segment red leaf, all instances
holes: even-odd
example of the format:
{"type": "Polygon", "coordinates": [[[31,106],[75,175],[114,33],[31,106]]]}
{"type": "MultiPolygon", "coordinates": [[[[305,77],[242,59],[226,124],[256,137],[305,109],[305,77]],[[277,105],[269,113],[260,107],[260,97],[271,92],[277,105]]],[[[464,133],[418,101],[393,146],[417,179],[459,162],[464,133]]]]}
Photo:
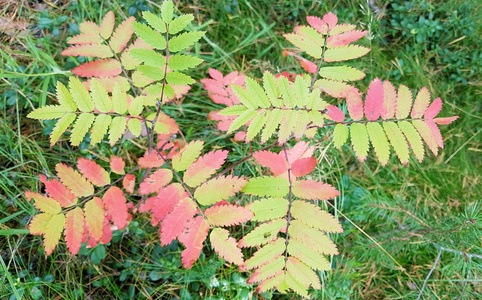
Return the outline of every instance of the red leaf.
{"type": "Polygon", "coordinates": [[[381,115],[383,119],[390,119],[394,117],[395,113],[397,97],[397,94],[395,88],[392,83],[387,80],[386,79],[383,83],[383,105],[381,109],[381,115]]]}
{"type": "Polygon", "coordinates": [[[300,198],[310,200],[325,200],[333,198],[339,196],[340,194],[334,187],[328,184],[321,182],[309,180],[300,180],[294,182],[292,189],[293,194],[300,198]]]}
{"type": "Polygon", "coordinates": [[[102,238],[105,219],[104,203],[102,201],[99,197],[95,197],[86,203],[84,207],[85,217],[85,225],[89,233],[90,237],[96,241],[98,241],[102,238]]]}
{"type": "Polygon", "coordinates": [[[162,223],[160,228],[161,236],[161,245],[168,245],[185,230],[190,221],[193,217],[197,210],[195,204],[188,198],[184,198],[165,218],[162,223]]]}
{"type": "Polygon", "coordinates": [[[355,121],[359,120],[363,118],[363,102],[360,94],[357,89],[355,89],[347,93],[346,101],[349,114],[351,118],[355,121]]]}
{"type": "Polygon", "coordinates": [[[122,175],[125,174],[124,167],[125,169],[125,163],[121,157],[116,156],[112,156],[110,159],[110,167],[111,169],[114,173],[122,175]]]}
{"type": "Polygon", "coordinates": [[[209,68],[209,72],[208,70],[210,76],[214,79],[218,81],[223,81],[223,76],[221,72],[215,69],[211,68],[209,68]]]}
{"type": "Polygon", "coordinates": [[[67,41],[68,44],[100,44],[103,40],[100,38],[98,33],[94,33],[88,32],[86,33],[82,33],[75,36],[74,36],[67,41]]]}
{"type": "Polygon", "coordinates": [[[228,151],[223,151],[220,150],[216,151],[212,151],[199,158],[198,160],[188,167],[184,174],[184,180],[187,185],[191,187],[195,187],[198,186],[217,171],[223,164],[228,155],[228,151]]]}
{"type": "Polygon", "coordinates": [[[171,182],[173,175],[171,171],[167,169],[159,169],[153,173],[148,177],[140,184],[139,191],[140,194],[145,195],[152,193],[157,192],[163,187],[171,182]]]}
{"type": "Polygon", "coordinates": [[[125,176],[123,180],[123,187],[128,193],[133,194],[135,186],[136,177],[132,174],[129,174],[125,176]]]}
{"type": "Polygon", "coordinates": [[[285,158],[279,154],[269,151],[258,151],[253,154],[255,159],[261,166],[270,168],[270,170],[274,176],[278,176],[278,175],[282,174],[288,170],[288,164],[285,158]]]}
{"type": "Polygon", "coordinates": [[[81,241],[84,230],[84,216],[81,208],[76,206],[76,208],[66,213],[66,218],[65,229],[64,234],[68,249],[73,255],[77,254],[79,250],[81,245],[81,241]]]}
{"type": "Polygon", "coordinates": [[[109,42],[110,47],[114,50],[115,53],[118,53],[124,49],[131,37],[134,32],[133,23],[135,22],[135,18],[133,17],[129,17],[129,18],[123,21],[116,29],[111,38],[109,42]]]}
{"type": "Polygon", "coordinates": [[[300,177],[308,174],[312,172],[316,166],[317,162],[316,158],[314,157],[306,157],[308,158],[304,158],[296,160],[291,166],[291,174],[295,176],[296,177],[300,177]]]}
{"type": "Polygon", "coordinates": [[[442,109],[442,101],[440,98],[436,98],[431,104],[425,112],[424,117],[426,119],[434,119],[442,109]]]}
{"type": "Polygon", "coordinates": [[[440,130],[436,124],[433,120],[426,120],[425,122],[430,129],[432,133],[432,135],[438,146],[443,149],[444,147],[442,135],[441,136],[440,130]]]}
{"type": "Polygon", "coordinates": [[[79,158],[77,161],[77,166],[82,175],[86,178],[92,183],[97,186],[104,186],[110,183],[110,177],[107,171],[95,162],[91,160],[84,158],[79,158]]]}
{"type": "Polygon", "coordinates": [[[119,75],[122,71],[121,65],[118,60],[112,59],[102,59],[84,63],[78,66],[71,70],[75,74],[82,77],[113,77],[119,75]]]}
{"type": "Polygon", "coordinates": [[[329,117],[334,121],[337,122],[343,122],[345,117],[343,111],[337,107],[332,105],[330,105],[326,106],[327,111],[326,114],[329,117]]]}
{"type": "Polygon", "coordinates": [[[299,142],[293,146],[288,152],[288,161],[292,163],[297,160],[303,158],[309,157],[313,155],[314,149],[314,148],[309,146],[309,143],[305,142],[299,142]]]}
{"type": "Polygon", "coordinates": [[[368,33],[368,31],[352,30],[354,31],[349,31],[339,34],[331,36],[327,39],[327,46],[331,48],[334,47],[340,46],[344,46],[349,44],[352,42],[356,41],[364,36],[368,33]]]}
{"type": "Polygon", "coordinates": [[[77,200],[76,196],[72,193],[73,192],[56,179],[51,179],[49,182],[44,175],[39,175],[40,180],[45,186],[45,190],[48,195],[54,199],[63,207],[69,207],[76,204],[77,200]]]}
{"type": "Polygon", "coordinates": [[[365,108],[365,114],[368,120],[376,120],[380,117],[381,111],[383,104],[384,95],[384,91],[382,83],[380,79],[376,78],[370,83],[369,88],[366,95],[365,108]]]}
{"type": "Polygon", "coordinates": [[[307,19],[308,23],[319,32],[323,34],[327,33],[330,30],[334,28],[338,21],[338,19],[336,15],[331,12],[329,12],[323,16],[323,20],[318,17],[312,16],[308,16],[307,19]]]}
{"type": "Polygon", "coordinates": [[[154,197],[148,198],[145,203],[141,205],[139,211],[144,212],[151,211],[152,215],[157,221],[161,221],[178,205],[180,201],[186,197],[186,194],[182,186],[179,183],[175,183],[160,189],[158,195],[154,197]]]}
{"type": "Polygon", "coordinates": [[[203,247],[203,243],[206,239],[208,232],[209,228],[209,224],[202,216],[198,216],[188,225],[188,229],[179,236],[179,241],[183,243],[186,249],[182,251],[182,263],[185,268],[189,269],[192,265],[199,257],[203,247]]]}
{"type": "Polygon", "coordinates": [[[454,121],[460,117],[458,116],[451,116],[453,117],[440,118],[436,118],[435,117],[434,122],[440,125],[446,125],[450,124],[454,121]]]}
{"type": "Polygon", "coordinates": [[[108,46],[104,45],[89,44],[86,44],[82,45],[78,45],[72,46],[64,50],[61,54],[65,56],[78,56],[91,57],[108,58],[113,56],[113,54],[108,46]]]}
{"type": "Polygon", "coordinates": [[[128,209],[126,203],[126,199],[122,191],[118,187],[112,186],[107,191],[102,198],[106,209],[112,220],[115,226],[122,230],[127,226],[129,216],[128,215],[128,209]]]}
{"type": "Polygon", "coordinates": [[[237,225],[245,222],[249,220],[254,216],[252,212],[248,209],[243,207],[232,205],[224,205],[222,206],[213,206],[209,208],[204,211],[204,215],[208,218],[210,224],[216,226],[228,226],[237,225]]]}
{"type": "Polygon", "coordinates": [[[139,158],[138,163],[140,167],[145,168],[151,168],[160,167],[164,164],[164,160],[155,152],[147,153],[146,151],[146,153],[143,157],[139,158]]]}

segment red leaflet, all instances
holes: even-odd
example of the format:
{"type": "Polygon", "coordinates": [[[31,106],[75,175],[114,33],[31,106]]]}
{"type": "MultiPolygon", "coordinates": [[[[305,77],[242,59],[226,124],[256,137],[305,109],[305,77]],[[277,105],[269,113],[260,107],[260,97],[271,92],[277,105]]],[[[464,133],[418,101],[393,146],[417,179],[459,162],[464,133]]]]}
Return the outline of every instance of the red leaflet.
{"type": "Polygon", "coordinates": [[[112,156],[110,159],[110,167],[113,172],[120,175],[125,174],[124,167],[125,169],[125,163],[121,157],[116,156],[112,156]]]}
{"type": "Polygon", "coordinates": [[[363,102],[361,96],[361,95],[358,91],[358,89],[354,89],[347,93],[346,101],[349,114],[351,118],[355,121],[362,119],[364,114],[363,109],[363,102]]]}
{"type": "Polygon", "coordinates": [[[440,98],[436,98],[430,105],[426,111],[424,115],[424,118],[427,119],[434,119],[442,109],[442,101],[440,98]]]}
{"type": "Polygon", "coordinates": [[[309,143],[305,142],[299,142],[292,147],[288,152],[288,161],[291,163],[299,159],[309,157],[313,155],[314,149],[313,147],[310,147],[309,143]]]}
{"type": "Polygon", "coordinates": [[[79,76],[86,77],[113,77],[119,75],[122,71],[121,65],[118,60],[112,59],[102,59],[84,63],[72,69],[73,73],[79,76]]]}
{"type": "Polygon", "coordinates": [[[195,187],[199,185],[216,172],[223,164],[228,155],[228,151],[212,151],[208,153],[201,157],[186,170],[184,174],[184,180],[187,185],[191,187],[195,187]]]}
{"type": "Polygon", "coordinates": [[[153,217],[157,222],[161,221],[178,205],[180,201],[186,197],[186,194],[182,186],[178,183],[175,183],[160,189],[158,195],[154,197],[148,198],[145,203],[140,206],[140,212],[144,212],[151,211],[153,217]]]}
{"type": "Polygon", "coordinates": [[[205,210],[204,214],[208,219],[210,224],[216,226],[228,226],[237,225],[241,223],[245,222],[249,220],[254,216],[252,212],[248,209],[243,207],[232,205],[224,205],[222,206],[213,206],[205,210]]]}
{"type": "Polygon", "coordinates": [[[153,173],[143,181],[140,185],[139,189],[139,193],[145,195],[152,193],[157,192],[163,187],[171,182],[173,175],[171,171],[167,169],[159,169],[153,173]]]}
{"type": "Polygon", "coordinates": [[[327,116],[331,118],[333,121],[338,122],[343,122],[345,117],[343,111],[337,107],[332,105],[328,105],[327,107],[326,105],[327,112],[327,116]]]}
{"type": "Polygon", "coordinates": [[[91,57],[108,58],[113,56],[113,54],[108,46],[104,45],[88,44],[84,44],[82,45],[78,45],[72,46],[64,50],[61,54],[65,56],[78,56],[91,57]]]}
{"type": "Polygon", "coordinates": [[[106,209],[112,220],[114,225],[118,227],[122,231],[127,225],[129,216],[127,207],[126,203],[126,199],[122,191],[118,187],[112,186],[105,193],[102,199],[104,203],[106,209]]]}
{"type": "Polygon", "coordinates": [[[316,158],[314,157],[306,157],[308,158],[304,158],[296,160],[291,166],[291,174],[296,177],[300,177],[308,174],[312,172],[316,166],[317,162],[316,158]]]}
{"type": "Polygon", "coordinates": [[[111,36],[115,23],[115,16],[113,12],[111,11],[109,11],[104,17],[102,20],[99,30],[100,31],[100,35],[105,39],[107,39],[111,36]]]}
{"type": "Polygon", "coordinates": [[[123,187],[128,193],[133,194],[135,186],[135,181],[136,179],[135,175],[131,174],[129,174],[125,176],[123,180],[123,187]]]}
{"type": "Polygon", "coordinates": [[[305,70],[310,73],[317,73],[317,65],[301,56],[293,52],[285,50],[282,51],[283,56],[291,56],[297,59],[298,61],[305,70]]]}
{"type": "Polygon", "coordinates": [[[76,207],[76,208],[66,213],[66,218],[65,229],[64,234],[68,249],[73,255],[77,254],[80,248],[83,234],[84,230],[84,216],[81,207],[76,207]]]}
{"type": "Polygon", "coordinates": [[[107,171],[95,162],[91,160],[84,158],[79,158],[77,161],[77,166],[82,175],[86,178],[92,183],[97,186],[102,186],[106,185],[110,183],[110,177],[107,171]]]}
{"type": "Polygon", "coordinates": [[[450,124],[454,121],[460,117],[458,116],[451,116],[453,117],[440,118],[436,118],[435,117],[434,122],[440,125],[446,125],[450,124]]]}
{"type": "Polygon", "coordinates": [[[292,189],[293,194],[300,198],[310,200],[325,200],[333,198],[338,196],[341,194],[334,187],[328,184],[321,182],[309,180],[300,180],[294,182],[292,189]]]}
{"type": "Polygon", "coordinates": [[[338,19],[336,15],[331,12],[329,12],[323,16],[323,20],[318,17],[312,16],[308,16],[307,19],[308,23],[319,32],[323,34],[330,32],[328,31],[334,28],[338,21],[338,19]]]}
{"type": "Polygon", "coordinates": [[[135,18],[134,17],[130,17],[122,22],[116,29],[111,38],[109,42],[110,47],[116,52],[114,53],[118,53],[124,49],[131,37],[134,32],[133,23],[135,22],[135,18]]]}
{"type": "Polygon", "coordinates": [[[442,135],[441,136],[440,130],[433,120],[426,120],[425,122],[430,129],[432,133],[432,135],[438,146],[443,149],[444,147],[442,135]]]}
{"type": "Polygon", "coordinates": [[[356,41],[364,36],[368,33],[368,31],[354,30],[353,31],[349,31],[339,34],[331,36],[327,39],[327,46],[331,48],[334,47],[340,46],[344,46],[349,44],[352,42],[356,41]]]}
{"type": "Polygon", "coordinates": [[[182,263],[185,268],[189,269],[192,265],[199,257],[203,247],[203,243],[206,239],[208,232],[209,228],[209,224],[202,216],[198,216],[188,225],[188,229],[179,235],[179,241],[183,243],[186,249],[182,251],[182,263]]]}
{"type": "Polygon", "coordinates": [[[383,106],[381,109],[381,115],[383,119],[389,119],[393,118],[395,114],[397,95],[396,91],[392,83],[387,80],[386,79],[383,83],[383,106]]]}
{"type": "Polygon", "coordinates": [[[265,151],[258,151],[254,153],[254,157],[255,159],[261,166],[270,168],[270,171],[274,174],[272,175],[277,176],[287,171],[288,169],[288,164],[285,158],[279,154],[273,153],[275,152],[265,151]]]}
{"type": "Polygon", "coordinates": [[[138,163],[140,167],[145,168],[151,168],[160,167],[164,164],[164,160],[155,152],[147,153],[146,151],[146,153],[143,157],[139,158],[138,163]]]}
{"type": "Polygon", "coordinates": [[[45,186],[45,190],[48,195],[54,199],[63,207],[68,207],[74,204],[76,204],[77,200],[76,196],[67,187],[57,180],[55,179],[48,181],[44,175],[39,175],[40,180],[45,186]]]}
{"type": "Polygon", "coordinates": [[[160,231],[161,235],[161,245],[167,245],[169,244],[184,231],[189,222],[193,217],[196,212],[196,207],[194,203],[188,198],[184,198],[174,209],[174,210],[167,215],[163,221],[161,225],[160,231]]]}
{"type": "Polygon", "coordinates": [[[370,83],[369,88],[366,95],[365,108],[365,114],[368,120],[377,120],[380,116],[383,104],[384,96],[384,91],[382,83],[377,77],[370,83]]]}
{"type": "Polygon", "coordinates": [[[105,219],[104,204],[100,198],[96,197],[86,203],[84,207],[86,232],[88,231],[90,237],[96,241],[98,241],[102,238],[105,219]]]}
{"type": "Polygon", "coordinates": [[[215,69],[211,68],[209,68],[209,72],[208,70],[210,76],[214,79],[218,81],[223,81],[223,76],[221,72],[215,69]]]}

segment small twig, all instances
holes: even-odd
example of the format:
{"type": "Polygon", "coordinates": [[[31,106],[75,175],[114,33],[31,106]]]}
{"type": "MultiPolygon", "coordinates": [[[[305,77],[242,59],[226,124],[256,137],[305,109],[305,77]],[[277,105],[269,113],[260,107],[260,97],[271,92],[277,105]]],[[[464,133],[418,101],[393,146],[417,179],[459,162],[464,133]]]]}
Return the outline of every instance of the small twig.
{"type": "Polygon", "coordinates": [[[319,64],[318,65],[316,72],[314,75],[314,77],[310,86],[310,91],[312,91],[318,75],[321,68],[323,61],[324,63],[324,58],[327,46],[327,44],[326,46],[328,34],[327,33],[324,37],[324,43],[322,51],[322,53],[319,64]]]}
{"type": "Polygon", "coordinates": [[[427,283],[427,282],[430,277],[436,266],[437,265],[442,253],[442,250],[440,250],[434,263],[433,266],[429,272],[426,278],[425,279],[419,294],[417,298],[417,300],[419,300],[427,283]]]}
{"type": "Polygon", "coordinates": [[[286,237],[285,242],[285,248],[286,246],[285,255],[285,263],[287,262],[288,258],[288,250],[287,250],[289,242],[290,237],[289,232],[289,228],[291,221],[291,211],[293,199],[292,198],[292,185],[291,170],[291,166],[290,162],[288,158],[287,150],[286,149],[285,144],[282,145],[286,161],[288,165],[289,166],[287,171],[288,173],[289,188],[288,201],[289,201],[287,215],[286,237]]]}
{"type": "Polygon", "coordinates": [[[464,252],[457,250],[449,248],[444,247],[432,242],[432,246],[433,245],[441,251],[451,252],[451,253],[467,257],[467,258],[472,259],[473,257],[477,258],[482,259],[482,255],[470,253],[464,252]]]}

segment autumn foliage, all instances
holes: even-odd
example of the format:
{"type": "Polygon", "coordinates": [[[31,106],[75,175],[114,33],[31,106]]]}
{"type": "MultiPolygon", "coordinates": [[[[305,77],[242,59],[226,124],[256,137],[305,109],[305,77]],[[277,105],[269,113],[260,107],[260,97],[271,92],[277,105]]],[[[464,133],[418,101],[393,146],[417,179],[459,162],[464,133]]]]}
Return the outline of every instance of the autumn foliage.
{"type": "Polygon", "coordinates": [[[424,87],[415,93],[402,84],[397,88],[389,81],[375,78],[364,94],[352,83],[366,77],[365,72],[341,63],[364,56],[371,49],[355,44],[368,33],[356,29],[356,25],[340,23],[335,13],[327,13],[321,18],[308,15],[306,24],[283,36],[297,48],[282,52],[296,59],[307,74],[273,74],[266,70],[260,80],[234,72],[224,75],[216,69],[209,69],[209,77],[201,80],[208,98],[226,108],[210,112],[208,118],[216,122],[217,129],[228,138],[253,145],[272,144],[245,157],[242,162],[252,158],[258,169],[255,176],[239,176],[227,150],[207,148],[201,140],[186,141],[175,136],[181,130],[175,120],[163,112],[162,108],[172,100],[184,97],[195,82],[186,72],[200,64],[202,60],[189,54],[189,50],[205,33],[186,29],[194,17],[188,14],[175,15],[172,1],[163,1],[160,17],[147,11],[143,13],[144,23],[131,17],[116,25],[114,12],[107,13],[99,25],[86,21],[80,25],[80,34],[71,38],[62,55],[93,58],[75,67],[67,84],[57,83],[57,104],[40,107],[29,114],[30,119],[58,119],[50,138],[51,146],[66,138],[76,147],[89,135],[92,147],[106,139],[111,146],[120,144],[127,131],[148,149],[134,166],[118,156],[112,156],[107,163],[85,158],[79,158],[75,165],[60,163],[55,168],[57,174],[39,175],[46,193],[24,192],[27,199],[41,212],[32,218],[29,226],[31,234],[43,236],[45,253],[49,256],[64,238],[68,251],[75,255],[80,248],[110,243],[114,230],[124,230],[139,213],[149,216],[152,226],[158,227],[160,244],[168,245],[176,239],[184,246],[181,254],[183,266],[189,268],[195,263],[207,244],[223,259],[252,274],[248,283],[257,284],[259,292],[275,289],[283,293],[291,291],[308,298],[308,288],[321,289],[318,271],[328,271],[331,267],[329,256],[339,254],[329,235],[343,232],[341,225],[329,212],[320,208],[319,201],[328,201],[340,196],[340,192],[313,172],[320,163],[315,155],[315,137],[322,127],[335,128],[331,136],[335,147],[341,148],[348,140],[361,163],[368,157],[371,147],[382,166],[389,162],[391,149],[403,165],[409,164],[410,152],[422,163],[427,147],[435,156],[444,145],[439,126],[451,123],[458,117],[438,117],[442,107],[441,98],[432,99],[428,88],[424,87]],[[250,222],[254,228],[240,237],[232,234],[232,228],[250,222]],[[346,102],[347,115],[336,104],[335,97],[346,102]]]}

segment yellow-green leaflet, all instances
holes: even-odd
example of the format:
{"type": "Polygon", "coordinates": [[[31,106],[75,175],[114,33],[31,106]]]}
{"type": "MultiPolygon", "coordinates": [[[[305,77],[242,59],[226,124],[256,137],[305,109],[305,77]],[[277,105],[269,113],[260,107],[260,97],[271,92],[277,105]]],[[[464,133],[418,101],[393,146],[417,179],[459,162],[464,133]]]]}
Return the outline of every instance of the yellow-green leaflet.
{"type": "Polygon", "coordinates": [[[126,128],[126,121],[124,117],[114,117],[110,126],[109,133],[109,141],[111,146],[112,146],[120,139],[126,128]]]}
{"type": "Polygon", "coordinates": [[[77,146],[78,146],[85,136],[92,125],[94,121],[95,117],[95,115],[90,113],[82,113],[77,119],[72,130],[71,136],[70,139],[72,145],[77,146]]]}
{"type": "Polygon", "coordinates": [[[127,95],[125,91],[123,91],[121,86],[116,83],[113,90],[112,97],[113,108],[114,112],[122,115],[123,114],[127,111],[127,95]]]}
{"type": "Polygon", "coordinates": [[[153,27],[155,30],[160,32],[161,33],[165,33],[166,31],[166,26],[163,20],[157,16],[152,13],[148,11],[144,11],[143,13],[143,17],[151,27],[153,27]]]}
{"type": "Polygon", "coordinates": [[[133,25],[134,29],[136,33],[141,39],[154,48],[160,50],[162,50],[166,48],[166,40],[164,36],[157,32],[147,25],[141,23],[135,22],[133,25]]]}
{"type": "Polygon", "coordinates": [[[176,18],[170,23],[169,28],[169,34],[173,35],[178,33],[183,30],[194,20],[194,16],[191,14],[184,14],[177,18],[176,18]]]}
{"type": "Polygon", "coordinates": [[[203,148],[204,141],[192,141],[183,148],[180,153],[174,156],[172,160],[172,165],[175,171],[183,171],[187,169],[199,156],[203,148]]]}
{"type": "Polygon", "coordinates": [[[59,81],[57,81],[57,99],[60,105],[68,107],[72,110],[70,111],[75,111],[77,110],[77,106],[74,101],[71,94],[70,93],[66,87],[59,81]]]}
{"type": "Polygon", "coordinates": [[[176,36],[171,39],[169,43],[169,50],[172,52],[178,52],[188,48],[198,41],[205,33],[204,31],[196,31],[192,32],[186,32],[176,36]]]}
{"type": "Polygon", "coordinates": [[[111,111],[112,109],[112,102],[109,96],[108,95],[106,90],[98,80],[94,78],[92,78],[90,87],[91,91],[91,95],[94,102],[96,108],[101,112],[107,113],[111,111]]]}
{"type": "Polygon", "coordinates": [[[138,137],[141,133],[142,129],[142,126],[140,120],[135,118],[133,118],[128,121],[127,126],[129,130],[134,136],[138,137]]]}
{"type": "Polygon", "coordinates": [[[368,134],[365,125],[358,123],[353,123],[350,128],[351,134],[351,141],[356,154],[356,155],[360,161],[364,161],[366,158],[368,153],[369,147],[369,143],[368,134]]]}
{"type": "Polygon", "coordinates": [[[340,148],[345,144],[348,138],[349,134],[349,130],[347,126],[343,124],[337,124],[335,127],[333,135],[334,143],[335,147],[340,148]]]}
{"type": "Polygon", "coordinates": [[[395,122],[384,122],[383,127],[391,144],[400,160],[403,164],[407,164],[409,157],[409,151],[407,143],[402,133],[395,122]]]}
{"type": "Polygon", "coordinates": [[[50,145],[53,146],[58,140],[62,134],[63,134],[76,118],[76,114],[74,113],[67,113],[62,117],[58,120],[50,136],[50,145]]]}
{"type": "Polygon", "coordinates": [[[366,127],[372,144],[380,162],[384,167],[388,163],[390,154],[390,149],[388,141],[386,136],[382,128],[379,123],[369,122],[366,127]]]}
{"type": "Polygon", "coordinates": [[[104,137],[107,132],[109,127],[111,123],[112,117],[106,114],[102,114],[97,116],[94,122],[91,133],[91,145],[94,145],[100,142],[104,137]]]}
{"type": "Polygon", "coordinates": [[[71,94],[74,101],[77,105],[79,110],[82,112],[90,112],[94,110],[94,103],[89,93],[85,87],[80,81],[78,78],[74,77],[70,77],[69,85],[70,93],[71,94]]]}

